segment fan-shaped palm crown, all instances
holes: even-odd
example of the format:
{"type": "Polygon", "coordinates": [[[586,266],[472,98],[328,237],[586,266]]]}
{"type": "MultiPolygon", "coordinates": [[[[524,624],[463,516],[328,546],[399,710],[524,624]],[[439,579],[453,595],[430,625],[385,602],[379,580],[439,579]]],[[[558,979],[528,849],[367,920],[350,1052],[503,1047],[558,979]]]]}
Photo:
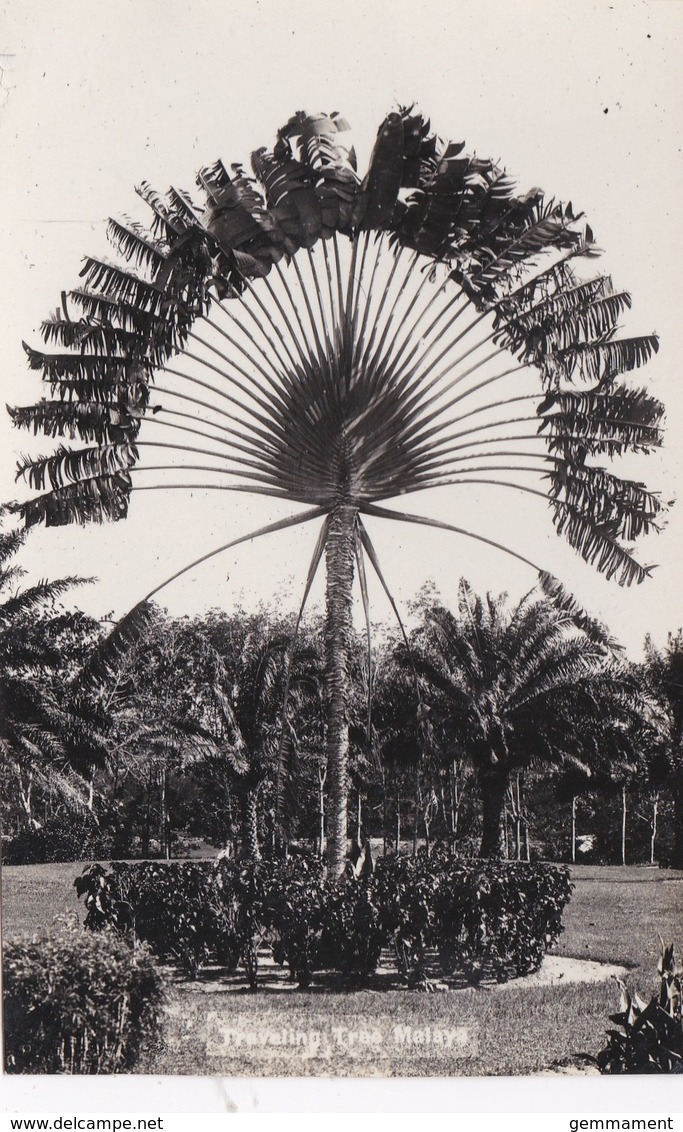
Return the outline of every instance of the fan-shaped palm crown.
{"type": "MultiPolygon", "coordinates": [[[[118,263],[86,258],[81,286],[42,327],[50,353],[27,348],[30,365],[42,371],[51,397],[12,412],[15,425],[84,442],[23,463],[19,471],[40,494],[18,505],[27,525],[123,518],[133,490],[202,488],[258,493],[310,505],[305,511],[228,543],[325,516],[308,581],[327,552],[329,750],[344,742],[353,559],[361,570],[363,549],[378,566],[361,514],[427,523],[481,538],[476,532],[382,507],[391,497],[446,485],[490,484],[548,497],[556,527],[587,560],[621,582],[640,581],[646,573],[626,544],[656,524],[661,503],[642,484],[618,477],[594,459],[659,445],[662,406],[644,391],[622,385],[619,375],[646,362],[658,345],[654,335],[620,339],[616,326],[631,297],[586,268],[596,252],[590,227],[572,210],[535,190],[519,196],[504,170],[438,138],[420,113],[406,107],[388,115],[380,128],[365,177],[359,177],[346,123],[338,114],[295,114],[278,133],[275,147],[252,153],[253,177],[219,162],[199,172],[199,202],[173,188],[163,197],[144,184],[137,190],[154,214],[150,230],[135,222],[110,221],[109,234],[121,257],[118,263]],[[150,473],[178,472],[175,480],[150,481],[150,473]],[[154,462],[156,449],[173,456],[173,463],[154,462]]],[[[336,808],[332,841],[339,845],[345,820],[341,799],[336,808]]]]}

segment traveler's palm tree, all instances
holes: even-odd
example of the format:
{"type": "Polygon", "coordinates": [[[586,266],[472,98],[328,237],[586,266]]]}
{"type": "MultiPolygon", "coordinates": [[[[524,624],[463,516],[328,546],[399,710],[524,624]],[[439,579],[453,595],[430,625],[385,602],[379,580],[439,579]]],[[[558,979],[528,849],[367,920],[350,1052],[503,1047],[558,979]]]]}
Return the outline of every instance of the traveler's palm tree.
{"type": "Polygon", "coordinates": [[[265,494],[306,508],[226,543],[197,561],[250,538],[317,519],[322,521],[306,590],[324,554],[326,563],[326,676],[330,870],[343,870],[345,844],[351,594],[355,565],[364,594],[364,557],[380,570],[366,525],[367,517],[426,524],[496,545],[462,520],[456,524],[385,507],[386,501],[428,489],[492,484],[502,497],[522,491],[548,500],[554,524],[585,559],[625,584],[646,576],[627,544],[656,525],[661,503],[642,484],[618,477],[595,459],[658,446],[662,406],[644,391],[621,384],[620,375],[645,363],[657,346],[655,336],[619,337],[616,326],[631,297],[588,268],[596,251],[590,227],[571,209],[534,190],[519,196],[504,170],[436,137],[414,109],[400,109],[382,122],[365,177],[358,175],[354,151],[345,142],[347,123],[337,115],[296,113],[278,133],[276,146],[252,153],[253,178],[239,165],[205,167],[198,176],[199,201],[173,188],[162,197],[144,183],[138,191],[153,213],[150,231],[136,222],[109,222],[120,262],[85,259],[84,286],[71,292],[43,327],[48,352],[27,348],[31,367],[42,371],[50,395],[36,405],[12,410],[15,425],[82,441],[85,447],[61,446],[49,457],[27,459],[19,470],[39,494],[18,505],[27,525],[122,519],[136,490],[213,490],[265,494]]]}
{"type": "Polygon", "coordinates": [[[480,599],[461,581],[457,615],[433,604],[424,610],[424,623],[412,637],[410,656],[404,654],[404,668],[416,669],[425,702],[429,703],[435,744],[457,742],[477,777],[482,801],[483,830],[481,856],[499,856],[503,850],[503,814],[506,794],[513,774],[529,767],[563,766],[588,776],[631,761],[640,737],[656,715],[651,698],[638,690],[627,668],[616,662],[607,631],[569,608],[557,606],[541,593],[532,590],[512,611],[503,597],[480,599]]]}

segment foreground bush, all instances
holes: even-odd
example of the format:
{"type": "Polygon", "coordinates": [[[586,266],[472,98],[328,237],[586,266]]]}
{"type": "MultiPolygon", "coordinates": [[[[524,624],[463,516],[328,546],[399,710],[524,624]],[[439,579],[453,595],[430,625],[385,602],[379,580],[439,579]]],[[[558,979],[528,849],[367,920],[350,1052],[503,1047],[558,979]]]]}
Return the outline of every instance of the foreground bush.
{"type": "Polygon", "coordinates": [[[146,942],[160,961],[176,965],[193,978],[209,962],[233,970],[241,964],[250,988],[257,988],[259,954],[266,946],[302,988],[309,985],[316,971],[336,972],[347,981],[362,985],[377,968],[383,949],[390,949],[402,980],[409,986],[425,987],[430,982],[428,970],[437,956],[443,975],[459,973],[475,984],[488,977],[501,981],[537,970],[547,949],[560,937],[562,912],[572,892],[567,870],[557,866],[419,856],[415,859],[396,857],[380,861],[374,874],[326,882],[319,860],[300,856],[255,865],[233,860],[164,863],[150,862],[90,866],[76,882],[78,894],[86,898],[86,926],[95,930],[110,927],[129,939],[146,942]]]}
{"type": "Polygon", "coordinates": [[[161,978],[148,951],[138,946],[135,950],[109,932],[94,935],[64,928],[54,934],[30,940],[5,941],[3,962],[5,1067],[7,1073],[115,1073],[131,1069],[136,1064],[144,1044],[157,1034],[162,996],[161,978]]]}
{"type": "Polygon", "coordinates": [[[621,980],[617,980],[622,992],[621,1011],[609,1017],[622,1031],[609,1029],[607,1046],[598,1054],[596,1061],[602,1074],[649,1073],[683,1073],[683,1018],[682,1009],[683,977],[676,964],[673,945],[665,946],[662,940],[658,971],[660,982],[659,993],[654,995],[647,1005],[636,993],[632,994],[621,980]]]}

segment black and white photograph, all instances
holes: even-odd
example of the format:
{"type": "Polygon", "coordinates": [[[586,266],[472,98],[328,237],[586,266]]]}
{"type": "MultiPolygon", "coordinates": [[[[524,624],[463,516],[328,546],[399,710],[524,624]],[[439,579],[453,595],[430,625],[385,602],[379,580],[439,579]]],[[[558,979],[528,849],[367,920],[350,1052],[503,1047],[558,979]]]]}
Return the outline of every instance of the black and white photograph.
{"type": "Polygon", "coordinates": [[[673,1110],[675,1075],[683,1073],[683,327],[679,280],[682,234],[681,2],[386,2],[81,0],[0,3],[0,132],[3,160],[0,445],[0,786],[2,921],[3,1086],[42,1079],[46,1110],[61,1079],[175,1079],[178,1095],[208,1079],[299,1082],[302,1111],[314,1079],[395,1081],[408,1111],[429,1079],[453,1107],[460,1081],[480,1079],[480,1099],[502,1079],[582,1090],[616,1108],[615,1077],[658,1076],[657,1087],[626,1094],[633,1113],[673,1110]]]}

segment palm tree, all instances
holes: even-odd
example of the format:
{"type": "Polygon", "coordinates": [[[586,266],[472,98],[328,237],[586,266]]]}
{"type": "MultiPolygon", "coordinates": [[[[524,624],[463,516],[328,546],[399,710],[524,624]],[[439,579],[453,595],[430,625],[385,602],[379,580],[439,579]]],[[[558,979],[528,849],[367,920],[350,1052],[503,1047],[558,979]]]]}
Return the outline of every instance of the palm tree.
{"type": "MultiPolygon", "coordinates": [[[[37,829],[36,792],[55,796],[70,808],[84,811],[93,805],[87,782],[94,766],[102,763],[106,756],[105,738],[96,719],[83,710],[82,698],[72,684],[97,639],[99,626],[83,614],[64,609],[58,602],[63,593],[88,580],[74,577],[45,581],[21,590],[16,584],[26,572],[12,560],[25,542],[26,531],[0,530],[0,592],[4,591],[0,607],[0,755],[16,787],[23,824],[30,829],[37,829]]],[[[6,516],[6,508],[0,508],[0,519],[6,516]]]]}
{"type": "Polygon", "coordinates": [[[391,779],[395,825],[394,840],[396,852],[400,852],[401,832],[401,813],[407,802],[412,802],[413,818],[413,856],[417,853],[420,818],[421,816],[428,846],[429,842],[429,819],[435,794],[434,785],[447,758],[445,751],[434,744],[429,708],[425,704],[424,688],[420,684],[412,650],[395,641],[387,648],[384,663],[378,666],[376,702],[373,706],[373,739],[384,771],[391,779]]]}
{"type": "Polygon", "coordinates": [[[430,703],[435,742],[457,742],[476,774],[482,803],[481,856],[502,856],[504,852],[503,813],[513,776],[528,767],[568,765],[590,775],[600,759],[616,761],[641,729],[644,716],[651,711],[646,697],[638,694],[626,671],[616,664],[608,635],[595,621],[579,627],[576,614],[549,601],[543,594],[533,590],[511,611],[504,596],[478,598],[464,580],[460,583],[457,615],[435,605],[424,608],[424,622],[411,638],[411,657],[404,657],[404,664],[414,667],[423,686],[423,698],[430,703]]]}
{"type": "MultiPolygon", "coordinates": [[[[339,115],[296,113],[278,132],[275,148],[254,150],[251,178],[241,166],[217,162],[198,173],[199,200],[173,188],[162,196],[143,183],[137,192],[152,211],[151,229],[135,221],[111,221],[108,230],[120,260],[85,259],[83,286],[69,292],[42,328],[48,351],[26,347],[31,368],[42,371],[50,395],[33,406],[10,410],[17,426],[85,442],[21,462],[20,473],[39,494],[17,505],[28,526],[123,519],[135,490],[215,490],[261,494],[306,508],[201,555],[189,568],[250,538],[322,519],[306,592],[324,554],[326,565],[326,679],[329,869],[334,876],[344,869],[347,821],[349,664],[354,567],[364,591],[364,555],[380,570],[364,520],[374,518],[428,525],[508,549],[465,526],[387,508],[384,501],[428,489],[477,484],[547,499],[556,528],[587,561],[624,584],[647,576],[627,545],[657,524],[661,501],[638,482],[620,478],[593,458],[658,446],[662,405],[643,390],[620,383],[619,376],[645,363],[657,347],[656,336],[618,337],[617,324],[631,297],[589,269],[597,251],[591,229],[575,211],[535,190],[521,195],[503,169],[437,137],[414,108],[399,108],[382,122],[365,176],[358,175],[354,150],[345,141],[348,125],[339,115]]],[[[538,571],[530,557],[514,555],[538,571]]]]}
{"type": "MultiPolygon", "coordinates": [[[[286,674],[286,660],[291,638],[282,625],[275,624],[261,614],[226,618],[213,611],[201,626],[206,639],[206,654],[213,671],[205,681],[203,699],[209,707],[211,717],[210,734],[220,752],[228,758],[233,772],[232,779],[241,800],[243,848],[246,856],[252,861],[260,858],[259,821],[259,798],[269,785],[274,789],[283,728],[292,736],[291,703],[286,712],[282,712],[286,674]]],[[[290,687],[290,696],[294,698],[296,683],[290,687]]]]}

